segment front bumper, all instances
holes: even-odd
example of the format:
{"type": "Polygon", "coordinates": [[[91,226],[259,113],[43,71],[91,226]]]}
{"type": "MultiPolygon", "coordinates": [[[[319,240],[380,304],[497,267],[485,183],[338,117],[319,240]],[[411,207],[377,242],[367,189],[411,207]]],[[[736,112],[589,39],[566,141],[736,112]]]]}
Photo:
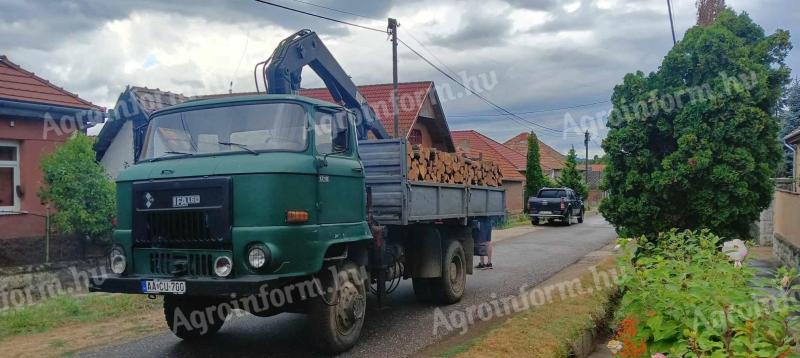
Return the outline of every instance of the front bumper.
{"type": "Polygon", "coordinates": [[[138,276],[99,275],[90,278],[89,292],[98,292],[142,294],[141,282],[145,280],[163,280],[182,281],[186,282],[186,296],[230,297],[234,293],[238,296],[256,294],[280,287],[286,284],[297,281],[298,277],[254,276],[245,276],[237,278],[187,277],[160,277],[138,276]]]}

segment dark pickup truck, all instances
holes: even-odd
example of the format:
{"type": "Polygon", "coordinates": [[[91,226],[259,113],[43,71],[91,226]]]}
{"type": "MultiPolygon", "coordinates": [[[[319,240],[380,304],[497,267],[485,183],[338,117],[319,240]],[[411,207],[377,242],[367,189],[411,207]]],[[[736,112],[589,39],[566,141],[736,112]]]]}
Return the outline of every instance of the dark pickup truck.
{"type": "Polygon", "coordinates": [[[584,216],[584,208],[582,200],[572,189],[566,188],[541,188],[535,197],[529,197],[528,202],[529,215],[533,225],[539,225],[545,220],[557,220],[566,225],[570,225],[573,218],[577,218],[577,223],[582,223],[584,216]]]}

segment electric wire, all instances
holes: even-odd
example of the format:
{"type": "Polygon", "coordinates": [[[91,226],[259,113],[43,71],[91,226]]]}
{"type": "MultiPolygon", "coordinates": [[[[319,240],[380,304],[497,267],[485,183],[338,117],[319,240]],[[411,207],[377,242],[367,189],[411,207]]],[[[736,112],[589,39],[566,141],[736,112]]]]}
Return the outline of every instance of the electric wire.
{"type": "MultiPolygon", "coordinates": [[[[556,133],[561,133],[569,135],[566,131],[548,127],[538,123],[533,122],[517,115],[505,108],[499,105],[460,82],[453,76],[443,70],[400,38],[398,38],[398,42],[400,43],[422,60],[446,77],[494,108],[502,113],[500,114],[512,120],[525,127],[531,128],[530,125],[556,133]]],[[[371,31],[386,33],[388,32],[385,30],[358,24],[329,17],[305,11],[263,0],[253,0],[263,4],[272,6],[310,16],[371,31]]],[[[369,19],[368,17],[354,13],[336,9],[300,0],[293,0],[293,1],[337,12],[369,19]]]]}
{"type": "Polygon", "coordinates": [[[263,4],[269,5],[291,11],[314,17],[315,17],[331,21],[372,31],[383,33],[387,33],[386,30],[353,23],[325,16],[312,13],[286,6],[274,3],[269,1],[263,0],[253,0],[263,4]]]}

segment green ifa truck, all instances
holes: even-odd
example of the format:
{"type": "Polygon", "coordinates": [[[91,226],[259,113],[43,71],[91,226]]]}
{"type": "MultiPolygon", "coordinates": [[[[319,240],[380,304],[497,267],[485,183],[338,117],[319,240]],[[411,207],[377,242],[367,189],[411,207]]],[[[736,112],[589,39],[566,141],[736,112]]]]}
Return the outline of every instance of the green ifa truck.
{"type": "Polygon", "coordinates": [[[446,305],[459,301],[465,292],[466,275],[472,273],[473,241],[470,222],[505,215],[505,193],[502,188],[407,181],[406,139],[389,137],[369,105],[314,32],[305,29],[284,40],[268,60],[258,64],[253,72],[264,81],[264,94],[191,101],[164,109],[151,115],[148,124],[135,135],[136,164],[120,174],[117,180],[118,220],[109,257],[111,273],[91,278],[91,291],[163,295],[166,322],[175,335],[188,341],[216,333],[234,309],[266,317],[285,312],[301,312],[311,316],[314,340],[324,352],[337,353],[351,348],[358,340],[365,317],[368,291],[377,296],[378,305],[403,279],[412,279],[415,296],[422,301],[446,305]],[[322,78],[337,104],[296,95],[300,87],[300,73],[308,65],[322,78]]]}

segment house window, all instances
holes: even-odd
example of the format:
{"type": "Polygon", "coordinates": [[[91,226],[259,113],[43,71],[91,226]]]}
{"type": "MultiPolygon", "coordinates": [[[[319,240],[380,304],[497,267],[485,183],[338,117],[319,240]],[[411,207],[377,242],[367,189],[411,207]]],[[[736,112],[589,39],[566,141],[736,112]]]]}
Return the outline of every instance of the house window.
{"type": "Polygon", "coordinates": [[[0,140],[0,212],[7,211],[19,211],[19,199],[16,193],[16,188],[19,184],[19,161],[18,150],[19,146],[16,142],[0,140]]]}
{"type": "Polygon", "coordinates": [[[412,129],[409,134],[408,137],[408,142],[412,144],[413,146],[414,144],[421,145],[422,143],[422,134],[421,130],[417,129],[412,129]]]}

